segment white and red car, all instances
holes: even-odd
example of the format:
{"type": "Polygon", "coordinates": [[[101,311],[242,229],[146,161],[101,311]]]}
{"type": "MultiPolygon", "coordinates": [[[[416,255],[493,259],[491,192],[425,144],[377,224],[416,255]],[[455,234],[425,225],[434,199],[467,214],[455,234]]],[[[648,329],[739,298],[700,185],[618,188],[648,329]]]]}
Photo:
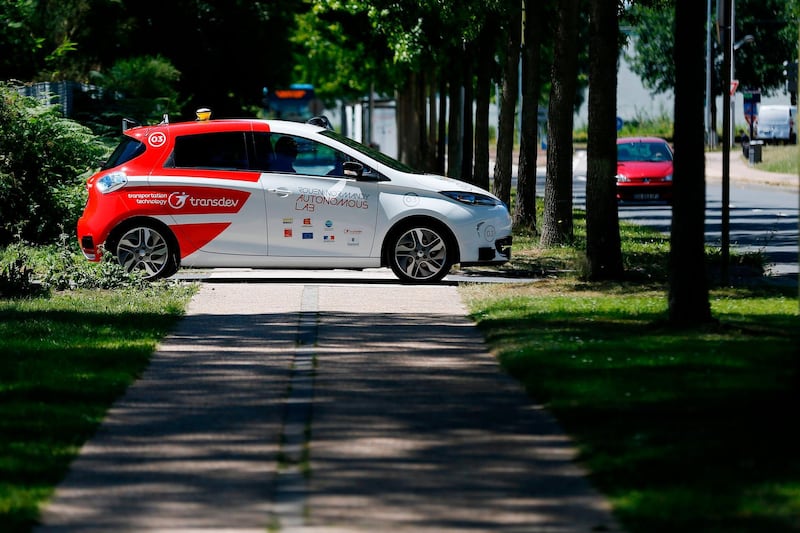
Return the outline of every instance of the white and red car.
{"type": "Polygon", "coordinates": [[[511,244],[511,221],[507,207],[489,192],[460,181],[416,172],[387,156],[325,128],[296,122],[239,119],[199,121],[130,128],[103,168],[86,182],[90,198],[78,223],[78,240],[86,258],[97,262],[107,250],[128,270],[140,269],[151,279],[173,275],[180,267],[323,268],[362,268],[388,266],[403,282],[434,282],[442,279],[453,265],[492,265],[509,261],[511,244]]]}

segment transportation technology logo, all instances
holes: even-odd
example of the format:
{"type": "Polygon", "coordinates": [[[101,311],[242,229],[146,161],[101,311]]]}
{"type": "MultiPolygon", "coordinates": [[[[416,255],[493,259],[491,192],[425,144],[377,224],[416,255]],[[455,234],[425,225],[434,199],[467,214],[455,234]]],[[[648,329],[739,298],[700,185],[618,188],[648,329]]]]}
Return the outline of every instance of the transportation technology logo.
{"type": "Polygon", "coordinates": [[[248,191],[202,187],[190,187],[180,190],[176,190],[170,187],[155,187],[144,189],[127,191],[127,199],[132,202],[139,208],[147,212],[163,214],[177,211],[183,214],[203,214],[238,213],[250,195],[248,191]]]}

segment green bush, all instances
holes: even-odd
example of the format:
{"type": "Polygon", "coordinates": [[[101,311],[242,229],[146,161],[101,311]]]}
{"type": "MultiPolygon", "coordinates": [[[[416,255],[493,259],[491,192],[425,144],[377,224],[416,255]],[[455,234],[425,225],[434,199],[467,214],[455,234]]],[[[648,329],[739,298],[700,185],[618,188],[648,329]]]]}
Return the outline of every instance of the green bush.
{"type": "Polygon", "coordinates": [[[0,298],[10,298],[25,297],[53,290],[57,291],[83,289],[131,289],[140,290],[152,285],[140,271],[127,272],[110,253],[105,256],[102,262],[96,263],[86,260],[78,249],[74,237],[61,233],[59,243],[45,246],[16,241],[4,249],[0,249],[0,298]]]}
{"type": "Polygon", "coordinates": [[[58,108],[41,104],[34,99],[22,96],[11,87],[0,83],[0,246],[9,244],[17,237],[35,243],[51,243],[56,241],[63,227],[74,228],[84,200],[84,176],[97,165],[107,150],[85,127],[62,117],[58,108]]]}
{"type": "Polygon", "coordinates": [[[17,298],[31,296],[38,292],[39,288],[34,279],[34,272],[28,247],[21,243],[15,243],[7,248],[0,256],[0,298],[17,298]]]}

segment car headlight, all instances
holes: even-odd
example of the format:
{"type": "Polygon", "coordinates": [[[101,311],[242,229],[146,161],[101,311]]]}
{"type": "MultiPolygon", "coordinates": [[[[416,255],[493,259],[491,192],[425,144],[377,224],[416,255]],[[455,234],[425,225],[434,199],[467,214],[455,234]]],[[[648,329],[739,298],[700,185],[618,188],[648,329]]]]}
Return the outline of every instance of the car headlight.
{"type": "Polygon", "coordinates": [[[443,191],[440,193],[451,199],[468,205],[493,206],[503,205],[501,201],[491,196],[477,193],[458,191],[443,191]]]}
{"type": "Polygon", "coordinates": [[[664,181],[668,182],[672,182],[673,180],[673,174],[669,174],[664,177],[664,181]]]}
{"type": "Polygon", "coordinates": [[[616,177],[616,181],[619,182],[629,182],[630,180],[626,175],[622,174],[617,174],[616,177]]]}
{"type": "Polygon", "coordinates": [[[121,188],[127,184],[127,177],[125,173],[121,172],[113,172],[103,176],[96,181],[95,185],[99,192],[105,194],[121,188]]]}

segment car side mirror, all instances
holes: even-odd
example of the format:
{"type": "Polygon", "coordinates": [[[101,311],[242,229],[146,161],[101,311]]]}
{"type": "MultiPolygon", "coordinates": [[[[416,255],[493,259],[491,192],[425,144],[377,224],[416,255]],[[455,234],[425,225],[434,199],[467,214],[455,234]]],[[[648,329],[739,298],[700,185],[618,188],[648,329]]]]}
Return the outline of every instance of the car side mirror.
{"type": "Polygon", "coordinates": [[[353,161],[347,161],[343,163],[343,172],[344,176],[354,178],[359,178],[363,175],[364,167],[361,163],[353,161]]]}

